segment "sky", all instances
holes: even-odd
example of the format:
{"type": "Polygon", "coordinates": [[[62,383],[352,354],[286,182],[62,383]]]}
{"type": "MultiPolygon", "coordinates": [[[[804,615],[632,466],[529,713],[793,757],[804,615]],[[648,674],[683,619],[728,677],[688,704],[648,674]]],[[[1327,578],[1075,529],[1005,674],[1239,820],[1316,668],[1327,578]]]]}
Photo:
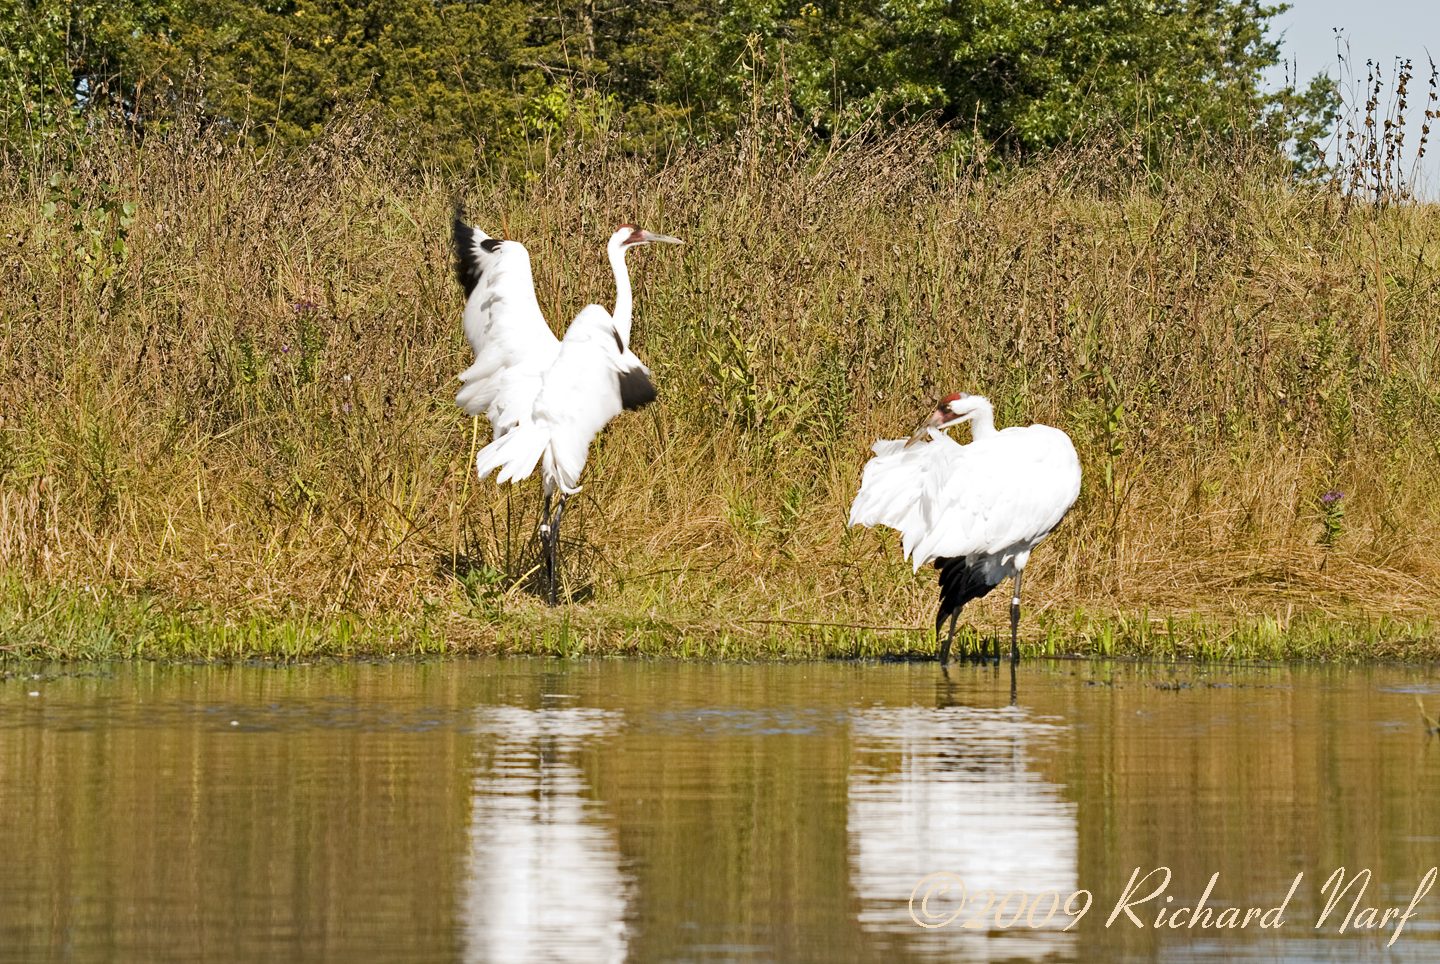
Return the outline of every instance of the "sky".
{"type": "MultiPolygon", "coordinates": [[[[1289,0],[1291,9],[1271,20],[1270,36],[1281,40],[1282,55],[1293,64],[1303,88],[1316,73],[1323,71],[1347,84],[1351,80],[1336,65],[1336,27],[1341,30],[1342,52],[1348,43],[1350,70],[1363,108],[1366,59],[1376,60],[1385,71],[1387,93],[1393,85],[1394,66],[1399,58],[1412,58],[1417,76],[1410,86],[1406,147],[1413,153],[1428,90],[1430,56],[1440,65],[1440,0],[1289,0]]],[[[1440,197],[1440,123],[1434,126],[1423,163],[1421,193],[1430,198],[1440,197]]],[[[1267,72],[1266,80],[1273,89],[1284,85],[1285,69],[1278,67],[1267,72]]]]}

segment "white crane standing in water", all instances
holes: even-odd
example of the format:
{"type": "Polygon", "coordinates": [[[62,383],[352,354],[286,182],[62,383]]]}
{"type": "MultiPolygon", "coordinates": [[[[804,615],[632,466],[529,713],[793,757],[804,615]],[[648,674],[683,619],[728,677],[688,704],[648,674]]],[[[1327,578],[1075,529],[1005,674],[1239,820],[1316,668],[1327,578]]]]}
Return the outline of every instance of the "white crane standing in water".
{"type": "Polygon", "coordinates": [[[457,206],[453,222],[457,277],[467,297],[463,318],[464,333],[475,354],[475,362],[458,377],[464,383],[456,398],[457,405],[469,415],[485,414],[493,427],[493,440],[478,453],[476,467],[481,478],[499,468],[498,483],[528,478],[539,464],[545,497],[541,534],[546,554],[549,604],[555,605],[555,575],[560,523],[567,497],[580,490],[579,480],[593,438],[621,411],[638,409],[657,398],[648,370],[629,348],[632,316],[632,291],[624,259],[628,249],[652,242],[682,243],[678,239],[622,224],[605,246],[615,277],[617,292],[614,315],[594,303],[581,310],[559,341],[549,329],[536,299],[528,251],[519,242],[496,239],[465,223],[463,209],[457,206]],[[549,509],[556,489],[561,497],[552,519],[549,509]]]}
{"type": "Polygon", "coordinates": [[[1032,550],[1057,526],[1079,496],[1082,471],[1072,441],[1063,431],[1042,425],[995,430],[990,401],[979,395],[953,394],[944,398],[926,423],[909,440],[881,440],[876,443],[850,514],[850,525],[885,525],[901,531],[903,548],[916,570],[932,561],[939,572],[941,597],[936,619],[936,636],[948,616],[950,628],[938,655],[942,666],[947,661],[958,615],[966,602],[985,595],[1006,578],[1014,576],[1011,605],[1012,667],[1018,660],[1018,629],[1021,577],[1032,550]],[[968,446],[957,443],[942,430],[968,420],[973,438],[968,446]]]}

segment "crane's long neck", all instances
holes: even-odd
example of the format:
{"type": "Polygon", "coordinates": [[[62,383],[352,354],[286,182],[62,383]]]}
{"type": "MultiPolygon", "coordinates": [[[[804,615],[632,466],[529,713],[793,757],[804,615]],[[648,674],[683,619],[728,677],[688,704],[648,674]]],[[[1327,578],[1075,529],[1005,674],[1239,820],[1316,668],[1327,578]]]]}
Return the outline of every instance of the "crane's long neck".
{"type": "Polygon", "coordinates": [[[977,441],[997,434],[994,425],[993,407],[987,401],[976,404],[974,412],[969,419],[972,441],[977,441]]]}
{"type": "Polygon", "coordinates": [[[609,259],[615,276],[616,290],[616,299],[613,317],[616,329],[623,343],[628,347],[631,329],[632,313],[632,291],[625,260],[625,249],[616,243],[608,248],[609,259]]]}

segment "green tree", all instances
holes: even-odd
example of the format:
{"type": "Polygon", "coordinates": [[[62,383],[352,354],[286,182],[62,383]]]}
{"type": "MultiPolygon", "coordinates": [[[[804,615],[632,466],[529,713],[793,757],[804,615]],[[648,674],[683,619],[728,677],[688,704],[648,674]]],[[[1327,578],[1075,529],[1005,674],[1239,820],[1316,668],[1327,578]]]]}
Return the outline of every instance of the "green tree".
{"type": "Polygon", "coordinates": [[[633,147],[671,138],[722,139],[763,109],[824,137],[916,112],[934,112],[1019,155],[1091,135],[1097,125],[1142,131],[1152,139],[1209,137],[1255,128],[1294,147],[1312,167],[1319,156],[1310,145],[1333,122],[1334,94],[1324,83],[1268,96],[1259,89],[1260,72],[1279,57],[1265,26],[1282,7],[1240,0],[551,0],[0,0],[0,99],[5,135],[12,144],[85,109],[109,108],[130,121],[162,121],[181,101],[185,83],[212,120],[267,143],[295,145],[315,136],[336,113],[371,108],[425,147],[453,159],[509,153],[540,135],[624,125],[633,147]]]}
{"type": "Polygon", "coordinates": [[[686,133],[692,112],[683,101],[665,97],[666,91],[655,82],[676,49],[691,39],[690,26],[713,12],[712,0],[559,0],[551,6],[533,7],[530,23],[533,62],[544,77],[544,87],[529,104],[528,119],[533,129],[568,122],[601,127],[621,121],[636,144],[686,133]]]}
{"type": "Polygon", "coordinates": [[[217,115],[290,145],[314,136],[337,111],[373,105],[421,139],[446,151],[473,150],[477,144],[512,137],[517,133],[519,95],[538,81],[523,78],[529,11],[519,0],[497,0],[487,3],[438,3],[428,0],[295,0],[281,3],[232,2],[210,7],[199,15],[204,28],[204,49],[196,52],[204,64],[207,97],[217,115]]]}
{"type": "Polygon", "coordinates": [[[819,133],[855,130],[871,116],[891,117],[902,110],[937,111],[945,119],[973,123],[988,141],[1028,151],[1084,135],[1097,121],[1213,130],[1259,114],[1268,101],[1259,90],[1260,71],[1278,61],[1278,47],[1264,35],[1266,22],[1283,8],[1246,0],[737,0],[714,5],[714,17],[693,20],[684,41],[656,74],[656,93],[671,101],[699,106],[706,122],[722,131],[738,122],[757,100],[785,103],[819,133]]]}
{"type": "Polygon", "coordinates": [[[179,36],[187,24],[191,6],[183,0],[111,0],[105,3],[58,0],[0,0],[0,134],[11,144],[28,142],[81,110],[118,109],[134,121],[141,114],[141,106],[174,71],[184,71],[189,56],[179,36]]]}

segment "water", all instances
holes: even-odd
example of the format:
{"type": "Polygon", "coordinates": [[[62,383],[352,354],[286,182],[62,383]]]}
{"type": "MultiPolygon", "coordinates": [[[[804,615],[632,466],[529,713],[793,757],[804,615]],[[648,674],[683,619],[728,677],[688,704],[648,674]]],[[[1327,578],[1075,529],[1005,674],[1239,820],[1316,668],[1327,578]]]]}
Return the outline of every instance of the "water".
{"type": "Polygon", "coordinates": [[[1021,666],[1014,707],[1007,670],[922,664],[715,665],[618,661],[479,660],[415,664],[272,667],[54,667],[0,683],[0,961],[509,962],[1430,961],[1440,959],[1440,886],[1421,899],[1391,948],[1395,913],[1383,928],[1338,931],[1359,885],[1317,931],[1331,872],[1373,872],[1354,915],[1407,907],[1424,873],[1440,863],[1440,742],[1425,735],[1414,694],[1440,711],[1440,682],[1433,667],[1200,669],[1059,662],[1021,666]],[[1206,909],[1221,919],[1276,907],[1302,873],[1277,927],[1154,928],[1157,913],[1194,905],[1218,871],[1206,909]],[[1172,875],[1166,892],[1105,926],[1130,878],[1166,866],[1172,875]],[[959,908],[959,883],[922,898],[948,872],[982,896],[959,908]]]}

